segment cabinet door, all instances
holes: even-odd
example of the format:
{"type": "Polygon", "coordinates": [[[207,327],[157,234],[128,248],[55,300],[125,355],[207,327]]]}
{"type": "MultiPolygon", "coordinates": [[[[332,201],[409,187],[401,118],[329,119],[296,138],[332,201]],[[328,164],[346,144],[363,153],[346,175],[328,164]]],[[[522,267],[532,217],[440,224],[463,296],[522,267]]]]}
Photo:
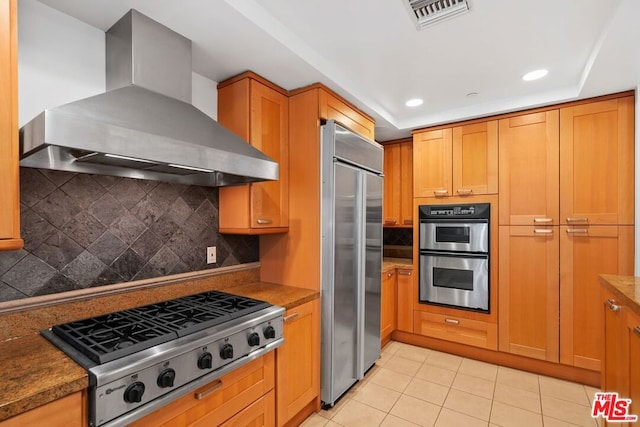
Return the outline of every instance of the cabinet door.
{"type": "Polygon", "coordinates": [[[626,307],[619,304],[615,296],[607,290],[603,290],[603,295],[604,337],[601,383],[601,387],[602,391],[618,392],[621,397],[628,397],[628,360],[626,360],[628,353],[628,338],[625,313],[626,307]]]}
{"type": "Polygon", "coordinates": [[[461,126],[453,128],[453,170],[453,190],[457,196],[467,196],[477,194],[496,194],[498,190],[498,133],[497,120],[461,126]]]}
{"type": "Polygon", "coordinates": [[[452,193],[452,129],[440,129],[442,130],[427,131],[414,134],[413,145],[413,185],[414,197],[437,197],[450,196],[452,193]]]}
{"type": "Polygon", "coordinates": [[[499,127],[499,186],[500,190],[499,209],[499,225],[559,225],[559,110],[543,112],[527,114],[500,120],[499,127]]]}
{"type": "Polygon", "coordinates": [[[627,314],[628,353],[627,359],[628,363],[628,372],[629,392],[627,397],[632,400],[631,409],[629,413],[640,416],[640,363],[637,362],[640,361],[640,315],[629,310],[627,314]]]}
{"type": "Polygon", "coordinates": [[[400,144],[400,163],[401,167],[400,176],[400,221],[403,226],[413,226],[413,146],[412,142],[405,142],[400,144]]]}
{"type": "Polygon", "coordinates": [[[251,184],[251,227],[260,228],[287,227],[288,222],[288,100],[286,96],[253,80],[251,80],[251,144],[279,163],[279,179],[275,181],[269,181],[251,184]]]}
{"type": "Polygon", "coordinates": [[[400,212],[402,194],[401,191],[401,148],[399,143],[384,145],[384,185],[383,220],[385,226],[393,226],[401,223],[400,212]]]}
{"type": "Polygon", "coordinates": [[[277,425],[281,426],[285,424],[300,412],[306,406],[317,398],[320,392],[319,378],[320,360],[319,362],[320,346],[319,299],[288,310],[285,315],[284,332],[284,344],[277,349],[276,357],[277,425]]]}
{"type": "Polygon", "coordinates": [[[532,226],[500,226],[499,239],[499,347],[501,351],[558,363],[559,354],[558,337],[559,325],[558,321],[559,309],[559,277],[558,273],[559,253],[558,227],[537,228],[532,226]]]}
{"type": "Polygon", "coordinates": [[[77,392],[15,416],[0,422],[0,427],[13,427],[36,426],[59,427],[81,427],[85,426],[87,422],[85,409],[86,401],[83,396],[83,392],[77,392]]]}
{"type": "Polygon", "coordinates": [[[601,370],[601,350],[604,327],[601,300],[601,287],[598,280],[598,274],[633,275],[633,251],[634,247],[633,226],[560,226],[560,363],[597,371],[601,370]]]}
{"type": "Polygon", "coordinates": [[[580,223],[611,225],[616,224],[633,224],[634,184],[634,97],[627,97],[564,108],[560,110],[560,163],[562,167],[560,174],[560,204],[561,220],[563,224],[580,223]]]}
{"type": "Polygon", "coordinates": [[[413,332],[413,307],[414,301],[417,301],[417,295],[414,291],[417,287],[417,283],[414,287],[414,279],[413,270],[407,269],[397,269],[397,329],[406,332],[413,332]]]}
{"type": "Polygon", "coordinates": [[[20,216],[19,195],[18,137],[17,82],[17,0],[0,0],[0,250],[12,250],[19,249],[24,245],[20,237],[19,214],[20,216]]]}
{"type": "Polygon", "coordinates": [[[391,332],[397,328],[395,327],[396,321],[397,298],[396,289],[396,274],[395,269],[382,273],[381,294],[381,314],[380,318],[381,326],[381,339],[382,345],[386,344],[390,339],[391,332]]]}

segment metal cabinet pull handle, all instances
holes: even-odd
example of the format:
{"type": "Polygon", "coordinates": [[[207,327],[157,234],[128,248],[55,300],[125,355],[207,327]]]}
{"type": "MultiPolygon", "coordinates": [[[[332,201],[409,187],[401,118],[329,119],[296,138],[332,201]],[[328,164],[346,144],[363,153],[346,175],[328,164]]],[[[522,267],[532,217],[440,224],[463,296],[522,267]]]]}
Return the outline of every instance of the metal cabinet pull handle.
{"type": "Polygon", "coordinates": [[[586,229],[567,229],[566,232],[570,234],[588,234],[588,230],[586,229]]]}
{"type": "Polygon", "coordinates": [[[568,223],[575,222],[588,222],[588,218],[586,217],[567,217],[567,219],[566,219],[568,223]]]}
{"type": "Polygon", "coordinates": [[[399,270],[398,273],[398,275],[410,276],[412,275],[412,271],[408,270],[399,270]]]}
{"type": "Polygon", "coordinates": [[[387,275],[388,278],[391,278],[393,276],[393,272],[388,272],[387,275]]]}
{"type": "Polygon", "coordinates": [[[445,323],[453,324],[455,325],[459,325],[459,320],[453,319],[445,318],[445,323]]]}
{"type": "Polygon", "coordinates": [[[611,299],[607,299],[607,301],[606,302],[610,310],[616,312],[620,311],[621,308],[620,305],[615,304],[615,301],[611,299]]]}
{"type": "Polygon", "coordinates": [[[259,218],[261,219],[257,219],[257,223],[261,225],[270,224],[273,222],[271,219],[265,219],[259,218]]]}
{"type": "Polygon", "coordinates": [[[287,323],[294,320],[299,317],[299,313],[297,312],[295,312],[290,315],[284,317],[283,320],[284,323],[287,323]]]}
{"type": "Polygon", "coordinates": [[[551,229],[534,229],[534,233],[537,234],[552,234],[553,232],[553,230],[551,229]]]}
{"type": "Polygon", "coordinates": [[[639,336],[640,336],[640,326],[636,326],[634,329],[635,334],[639,336]]]}
{"type": "Polygon", "coordinates": [[[435,196],[437,197],[441,196],[445,196],[448,195],[448,190],[446,189],[443,189],[439,190],[435,190],[433,191],[435,196]]]}
{"type": "Polygon", "coordinates": [[[473,194],[473,190],[471,189],[458,189],[457,192],[459,195],[464,196],[472,195],[473,194]]]}
{"type": "Polygon", "coordinates": [[[223,385],[222,380],[219,380],[209,388],[201,392],[195,394],[195,398],[198,400],[201,400],[222,388],[223,385]]]}
{"type": "Polygon", "coordinates": [[[411,219],[405,219],[404,221],[403,219],[403,224],[406,225],[413,225],[413,220],[411,219]]]}
{"type": "Polygon", "coordinates": [[[551,218],[535,218],[534,221],[534,223],[552,223],[553,221],[553,219],[551,218]]]}
{"type": "Polygon", "coordinates": [[[387,219],[389,220],[385,220],[385,224],[388,225],[395,225],[397,222],[397,220],[393,219],[387,219]]]}

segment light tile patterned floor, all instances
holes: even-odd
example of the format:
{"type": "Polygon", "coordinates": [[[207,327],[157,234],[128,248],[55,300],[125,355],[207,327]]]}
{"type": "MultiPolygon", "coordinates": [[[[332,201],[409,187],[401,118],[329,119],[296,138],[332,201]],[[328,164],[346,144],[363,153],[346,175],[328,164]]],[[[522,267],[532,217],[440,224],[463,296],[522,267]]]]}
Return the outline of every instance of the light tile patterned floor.
{"type": "Polygon", "coordinates": [[[392,342],[384,348],[380,359],[363,380],[346,393],[332,409],[312,415],[301,425],[305,427],[328,426],[362,427],[383,426],[489,427],[493,426],[512,427],[554,427],[579,426],[598,427],[599,423],[590,416],[590,406],[596,389],[579,384],[485,363],[453,355],[396,342],[392,342]]]}

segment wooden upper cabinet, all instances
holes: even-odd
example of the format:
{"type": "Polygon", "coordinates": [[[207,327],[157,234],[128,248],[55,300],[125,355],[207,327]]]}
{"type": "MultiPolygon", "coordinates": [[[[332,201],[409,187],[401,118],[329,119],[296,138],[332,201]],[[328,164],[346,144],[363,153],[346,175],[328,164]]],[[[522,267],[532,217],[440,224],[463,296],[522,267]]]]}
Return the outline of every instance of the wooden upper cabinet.
{"type": "Polygon", "coordinates": [[[259,234],[280,233],[288,231],[288,196],[289,176],[288,135],[288,98],[282,90],[251,73],[245,73],[243,78],[235,78],[220,84],[218,92],[218,121],[226,127],[279,163],[279,180],[247,184],[242,186],[220,187],[219,192],[220,201],[219,220],[220,233],[242,234],[259,234]]]}
{"type": "Polygon", "coordinates": [[[414,133],[413,154],[414,197],[432,197],[465,196],[484,194],[496,194],[498,190],[498,137],[497,120],[478,123],[442,129],[421,131],[414,133]]]}
{"type": "Polygon", "coordinates": [[[560,163],[562,167],[560,174],[560,219],[563,224],[633,224],[634,207],[634,97],[624,97],[568,107],[560,109],[560,163]]]}
{"type": "Polygon", "coordinates": [[[499,225],[559,225],[559,110],[539,112],[499,120],[499,187],[500,191],[499,206],[499,225]]]}
{"type": "Polygon", "coordinates": [[[384,145],[384,185],[383,222],[384,226],[388,226],[411,227],[413,223],[413,215],[412,211],[413,199],[413,158],[412,141],[396,143],[384,145]]]}
{"type": "Polygon", "coordinates": [[[558,268],[559,244],[558,227],[510,226],[500,226],[499,239],[499,347],[501,351],[552,362],[559,362],[559,344],[558,340],[559,330],[559,275],[558,268]]]}
{"type": "Polygon", "coordinates": [[[0,250],[14,250],[22,248],[23,242],[20,236],[20,229],[19,218],[20,214],[19,195],[18,135],[17,66],[17,0],[0,0],[0,250]]]}
{"type": "Polygon", "coordinates": [[[322,86],[319,91],[319,117],[328,120],[334,120],[352,131],[357,133],[369,139],[373,140],[375,136],[375,122],[370,118],[361,113],[341,99],[328,91],[322,86]]]}

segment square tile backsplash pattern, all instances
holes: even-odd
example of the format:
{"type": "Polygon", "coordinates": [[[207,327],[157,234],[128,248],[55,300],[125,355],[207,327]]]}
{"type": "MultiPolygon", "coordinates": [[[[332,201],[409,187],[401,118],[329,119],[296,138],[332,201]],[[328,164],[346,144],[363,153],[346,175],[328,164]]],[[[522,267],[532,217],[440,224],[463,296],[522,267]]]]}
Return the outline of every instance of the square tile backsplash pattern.
{"type": "Polygon", "coordinates": [[[257,236],[242,236],[222,235],[218,234],[218,189],[144,180],[26,168],[21,168],[21,233],[25,242],[24,249],[18,251],[0,252],[0,301],[5,301],[78,289],[257,261],[259,260],[259,244],[257,236]],[[217,246],[217,264],[206,265],[206,250],[208,246],[217,246]]]}
{"type": "Polygon", "coordinates": [[[413,245],[413,228],[383,228],[383,244],[386,245],[409,246],[413,245]]]}

